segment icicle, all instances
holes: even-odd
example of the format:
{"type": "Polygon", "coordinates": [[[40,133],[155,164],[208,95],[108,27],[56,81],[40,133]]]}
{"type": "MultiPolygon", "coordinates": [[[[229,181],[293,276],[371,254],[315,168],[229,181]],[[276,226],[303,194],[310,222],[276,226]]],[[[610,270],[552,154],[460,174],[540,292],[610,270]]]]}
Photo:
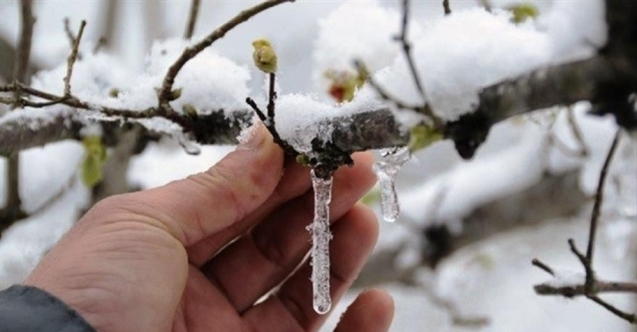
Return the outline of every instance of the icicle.
{"type": "Polygon", "coordinates": [[[379,180],[381,188],[381,205],[383,217],[387,222],[393,222],[398,218],[400,210],[397,196],[395,188],[395,179],[396,175],[404,163],[410,159],[410,153],[408,147],[382,149],[381,154],[384,160],[374,163],[373,170],[379,180]]]}
{"type": "Polygon", "coordinates": [[[311,256],[312,274],[311,279],[313,286],[313,307],[316,312],[320,314],[325,314],[331,309],[330,282],[330,271],[329,242],[332,237],[329,227],[329,204],[331,200],[332,177],[326,180],[316,176],[313,169],[311,175],[314,192],[314,216],[313,223],[308,228],[312,236],[312,245],[311,256]]]}

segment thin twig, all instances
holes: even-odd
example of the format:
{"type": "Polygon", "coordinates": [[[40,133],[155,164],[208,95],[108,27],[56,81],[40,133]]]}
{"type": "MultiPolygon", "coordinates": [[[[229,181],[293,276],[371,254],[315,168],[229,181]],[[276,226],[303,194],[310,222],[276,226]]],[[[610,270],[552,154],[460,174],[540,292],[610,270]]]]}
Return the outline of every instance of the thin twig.
{"type": "Polygon", "coordinates": [[[622,311],[618,309],[614,306],[603,300],[597,296],[589,296],[588,298],[600,305],[617,316],[624,319],[633,324],[637,323],[637,316],[634,314],[629,314],[622,311]]]}
{"type": "Polygon", "coordinates": [[[542,262],[538,259],[533,259],[532,262],[533,265],[543,270],[554,277],[555,274],[554,270],[544,263],[542,262]]]}
{"type": "MultiPolygon", "coordinates": [[[[621,135],[621,128],[616,131],[615,136],[611,145],[600,173],[590,225],[587,250],[585,255],[578,249],[573,239],[569,239],[568,242],[571,252],[576,256],[583,266],[586,272],[584,284],[571,286],[557,287],[546,284],[535,285],[535,292],[541,295],[559,295],[567,297],[581,296],[582,295],[600,305],[617,316],[633,324],[637,323],[636,314],[628,314],[599,298],[597,294],[603,292],[637,293],[637,284],[635,283],[598,281],[593,266],[594,249],[601,208],[603,201],[604,186],[609,167],[618,145],[621,135]]],[[[545,264],[534,258],[533,264],[554,276],[553,270],[545,264]]]]}
{"type": "MultiPolygon", "coordinates": [[[[392,96],[382,87],[370,76],[367,77],[367,82],[379,95],[382,99],[391,102],[398,108],[407,110],[411,110],[417,112],[419,111],[419,106],[413,105],[409,105],[404,103],[393,96],[392,96]]],[[[359,72],[367,72],[367,68],[365,64],[360,60],[355,60],[354,63],[355,66],[359,72]]]]}
{"type": "MultiPolygon", "coordinates": [[[[621,134],[621,129],[617,129],[616,133],[600,173],[598,185],[593,209],[591,219],[586,257],[588,263],[592,269],[594,253],[595,238],[599,220],[601,207],[603,203],[603,194],[605,181],[611,161],[619,142],[621,134]]],[[[590,278],[592,280],[593,276],[587,276],[587,284],[590,278]]]]}
{"type": "Polygon", "coordinates": [[[192,0],[191,3],[188,21],[184,35],[185,40],[186,39],[190,39],[193,35],[198,16],[199,9],[200,5],[200,0],[192,0]]]}
{"type": "MultiPolygon", "coordinates": [[[[583,296],[587,295],[586,287],[583,285],[577,285],[556,287],[549,284],[541,284],[534,287],[537,294],[544,295],[562,295],[568,297],[583,296]]],[[[594,285],[595,294],[602,293],[637,293],[637,284],[628,282],[618,282],[596,281],[594,285]]]]}
{"type": "Polygon", "coordinates": [[[32,0],[22,0],[21,3],[22,28],[17,50],[14,74],[14,80],[24,83],[26,83],[33,35],[33,27],[35,23],[35,18],[32,13],[32,0]]]}
{"type": "Polygon", "coordinates": [[[76,42],[76,38],[73,33],[70,27],[70,19],[67,17],[65,17],[64,20],[64,27],[65,33],[69,42],[69,46],[73,49],[76,42]]]}
{"type": "MultiPolygon", "coordinates": [[[[436,116],[431,108],[428,104],[424,104],[424,106],[409,105],[401,101],[397,98],[393,96],[376,82],[371,75],[367,75],[367,82],[378,94],[383,100],[390,102],[396,107],[400,109],[409,110],[425,115],[430,119],[433,125],[437,130],[442,131],[445,125],[443,120],[436,116]]],[[[354,61],[354,65],[359,72],[368,72],[366,65],[360,60],[358,59],[354,61]]]]}
{"type": "Polygon", "coordinates": [[[268,99],[267,112],[267,116],[272,122],[273,126],[274,125],[275,103],[276,97],[277,99],[277,94],[275,90],[276,75],[273,71],[272,73],[269,73],[269,88],[268,99]]]}
{"type": "Polygon", "coordinates": [[[451,10],[449,0],[443,0],[443,6],[445,15],[450,15],[452,13],[451,10]]]}
{"type": "MultiPolygon", "coordinates": [[[[271,98],[268,104],[267,115],[260,109],[256,103],[251,97],[246,98],[246,102],[255,112],[259,118],[273,137],[273,141],[277,144],[282,148],[286,155],[293,156],[297,156],[299,153],[286,141],[281,138],[278,132],[275,127],[274,117],[274,113],[270,116],[270,111],[274,112],[274,99],[271,97],[271,98]]],[[[274,91],[274,98],[277,96],[274,91]]],[[[275,77],[270,76],[271,80],[275,77]]],[[[270,89],[273,89],[272,85],[270,89]]],[[[273,90],[271,90],[271,96],[273,90]]]]}
{"type": "Polygon", "coordinates": [[[246,102],[255,112],[259,118],[262,122],[266,122],[268,118],[260,109],[256,103],[252,98],[248,97],[247,99],[246,97],[246,102]]]}
{"type": "Polygon", "coordinates": [[[254,16],[270,8],[286,2],[293,2],[296,0],[268,0],[241,12],[236,16],[215,30],[199,42],[185,49],[179,57],[169,68],[164,78],[160,92],[158,94],[158,103],[161,108],[169,108],[173,86],[176,77],[186,63],[212,44],[219,39],[225,36],[225,34],[240,24],[245,22],[254,16]]]}
{"type": "Polygon", "coordinates": [[[410,4],[410,0],[403,0],[402,4],[403,12],[401,31],[400,35],[396,36],[395,40],[401,43],[403,52],[407,61],[411,72],[412,78],[424,103],[428,102],[427,101],[426,94],[416,69],[414,61],[411,54],[411,45],[407,39],[409,20],[410,4]]]}
{"type": "Polygon", "coordinates": [[[568,239],[568,241],[569,247],[571,251],[578,259],[585,269],[586,270],[586,274],[587,284],[589,280],[594,280],[594,272],[592,268],[592,264],[591,263],[585,255],[580,252],[572,238],[568,239]]]}
{"type": "MultiPolygon", "coordinates": [[[[77,59],[79,52],[79,45],[86,25],[86,21],[82,20],[77,36],[73,38],[74,43],[72,47],[72,51],[67,58],[67,71],[66,75],[64,79],[64,96],[71,96],[71,83],[70,85],[74,65],[77,59]]],[[[68,22],[68,20],[65,21],[68,22]]]]}
{"type": "Polygon", "coordinates": [[[588,154],[588,148],[583,138],[583,134],[580,127],[577,122],[574,113],[573,108],[569,106],[567,110],[567,119],[572,133],[575,138],[580,146],[580,153],[582,157],[586,157],[588,154]]]}
{"type": "Polygon", "coordinates": [[[407,61],[413,81],[421,97],[424,106],[420,108],[421,112],[431,118],[435,127],[440,128],[444,125],[444,121],[434,114],[428,104],[425,89],[421,82],[411,51],[411,44],[407,39],[409,23],[410,9],[410,0],[403,0],[402,4],[403,12],[401,31],[400,35],[396,36],[394,39],[401,43],[403,52],[407,61]]]}
{"type": "Polygon", "coordinates": [[[74,96],[58,96],[28,86],[18,82],[14,82],[6,86],[0,87],[0,92],[8,92],[17,91],[46,100],[50,101],[50,103],[38,103],[23,99],[18,99],[0,98],[0,103],[7,104],[12,103],[39,108],[56,104],[62,104],[82,110],[93,111],[101,113],[109,117],[118,117],[124,120],[131,119],[145,119],[155,117],[163,117],[181,126],[186,130],[189,130],[192,121],[188,117],[175,112],[165,112],[160,108],[151,108],[140,110],[123,109],[108,107],[83,101],[74,96]]]}
{"type": "MultiPolygon", "coordinates": [[[[22,208],[22,203],[19,191],[20,185],[20,156],[19,151],[8,155],[7,162],[6,173],[4,174],[7,184],[5,204],[4,208],[0,209],[0,233],[14,222],[26,216],[22,208]]],[[[29,66],[33,35],[33,29],[35,22],[35,18],[32,11],[32,0],[22,0],[20,8],[21,18],[21,30],[15,59],[14,78],[14,82],[22,82],[26,83],[28,79],[27,75],[29,66]]],[[[19,100],[21,94],[20,90],[13,90],[14,100],[19,100]]],[[[16,103],[11,103],[13,108],[19,105],[16,103]]]]}

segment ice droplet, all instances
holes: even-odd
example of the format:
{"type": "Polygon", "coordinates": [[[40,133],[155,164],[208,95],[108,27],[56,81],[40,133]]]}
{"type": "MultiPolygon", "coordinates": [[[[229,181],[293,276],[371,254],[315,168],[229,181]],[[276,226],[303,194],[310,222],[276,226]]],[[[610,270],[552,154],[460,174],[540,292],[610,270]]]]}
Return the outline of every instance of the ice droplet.
{"type": "Polygon", "coordinates": [[[314,217],[313,222],[308,228],[312,237],[311,261],[312,269],[312,274],[311,279],[313,286],[313,308],[319,314],[325,314],[331,309],[330,283],[330,271],[329,242],[332,237],[329,227],[329,204],[331,200],[332,178],[324,179],[317,177],[313,169],[311,175],[314,193],[314,217]]]}
{"type": "Polygon", "coordinates": [[[379,181],[381,188],[381,205],[383,217],[387,222],[394,222],[398,218],[400,211],[398,200],[395,188],[395,181],[396,175],[404,163],[408,161],[411,156],[408,147],[393,148],[380,150],[384,160],[376,161],[373,166],[373,170],[379,181]]]}

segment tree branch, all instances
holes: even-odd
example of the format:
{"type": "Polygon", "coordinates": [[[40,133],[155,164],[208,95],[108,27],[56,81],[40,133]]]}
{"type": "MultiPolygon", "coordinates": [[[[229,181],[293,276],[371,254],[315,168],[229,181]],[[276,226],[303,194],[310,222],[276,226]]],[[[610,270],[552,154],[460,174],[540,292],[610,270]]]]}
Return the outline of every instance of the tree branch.
{"type": "MultiPolygon", "coordinates": [[[[119,118],[98,120],[88,119],[82,114],[69,109],[52,116],[48,114],[41,117],[33,117],[25,118],[16,116],[0,120],[0,155],[6,155],[14,151],[18,151],[66,139],[80,139],[78,134],[80,129],[92,122],[98,122],[109,126],[120,127],[119,118]]],[[[387,109],[359,113],[350,118],[336,118],[331,124],[335,127],[332,136],[332,143],[342,151],[352,152],[406,145],[408,141],[408,133],[404,132],[392,113],[387,109]]],[[[194,119],[189,119],[189,131],[193,136],[194,140],[201,144],[238,144],[236,138],[240,133],[241,129],[251,124],[253,112],[247,109],[235,111],[229,116],[221,110],[199,115],[194,119]]],[[[131,110],[116,110],[118,114],[130,114],[127,119],[133,126],[144,127],[134,120],[146,118],[142,116],[135,116],[138,112],[131,110]]],[[[166,134],[150,131],[145,129],[151,137],[158,137],[166,134]]],[[[62,103],[76,103],[75,98],[62,103]]],[[[87,106],[79,102],[77,106],[87,106]]]]}
{"type": "MultiPolygon", "coordinates": [[[[612,142],[600,173],[590,224],[587,250],[585,256],[577,247],[573,239],[569,239],[568,242],[571,252],[578,258],[585,270],[585,279],[584,284],[568,286],[556,287],[549,284],[541,284],[534,287],[537,294],[542,295],[560,295],[565,297],[584,296],[600,305],[619,317],[624,319],[634,324],[637,323],[636,315],[626,313],[599,298],[597,295],[602,292],[628,292],[637,293],[637,283],[611,282],[598,281],[593,266],[594,249],[601,208],[603,200],[604,187],[608,170],[609,167],[621,136],[621,129],[618,129],[612,142]]],[[[551,268],[537,259],[534,259],[532,264],[555,276],[555,274],[551,268]]]]}
{"type": "MultiPolygon", "coordinates": [[[[26,215],[21,208],[22,203],[19,192],[19,174],[20,170],[19,151],[13,153],[8,155],[6,176],[7,182],[7,196],[5,205],[0,211],[0,233],[15,221],[26,215]]],[[[20,5],[22,28],[15,59],[14,76],[14,80],[18,82],[27,82],[27,77],[32,43],[33,31],[33,27],[35,23],[35,19],[32,12],[32,0],[22,0],[20,5]]],[[[20,97],[20,91],[14,91],[14,97],[17,101],[20,97]]]]}
{"type": "Polygon", "coordinates": [[[185,39],[190,39],[193,35],[195,27],[197,20],[200,4],[200,0],[192,0],[191,3],[190,9],[189,16],[184,36],[185,39]]]}
{"type": "MultiPolygon", "coordinates": [[[[536,293],[540,295],[559,295],[567,297],[586,296],[587,293],[585,285],[579,285],[556,287],[546,283],[534,286],[536,293]]],[[[637,293],[637,283],[623,282],[594,281],[593,288],[596,293],[637,293]]]]}
{"type": "MultiPolygon", "coordinates": [[[[409,16],[410,0],[403,0],[402,4],[403,12],[401,31],[400,35],[396,36],[394,39],[401,43],[403,52],[409,67],[410,73],[417,89],[422,99],[423,106],[417,108],[416,111],[422,113],[431,119],[435,128],[442,128],[444,124],[444,121],[434,113],[430,106],[428,105],[425,90],[422,84],[416,68],[415,63],[411,54],[411,45],[407,39],[408,28],[409,24],[409,16]]],[[[391,98],[380,86],[371,80],[370,83],[383,98],[387,100],[394,100],[397,104],[401,104],[395,98],[391,98]]],[[[361,63],[357,66],[363,66],[361,63]]]]}
{"type": "Polygon", "coordinates": [[[286,2],[293,2],[296,0],[267,0],[251,8],[245,10],[215,30],[201,41],[187,48],[173,64],[169,68],[164,78],[161,90],[158,94],[159,107],[169,107],[174,81],[179,72],[187,62],[219,39],[224,37],[226,33],[233,29],[240,24],[245,22],[254,16],[270,8],[286,2]]]}
{"type": "MultiPolygon", "coordinates": [[[[604,57],[599,56],[589,59],[561,65],[551,66],[487,88],[480,95],[480,104],[476,112],[465,115],[458,120],[445,124],[445,137],[454,141],[460,154],[467,158],[471,157],[481,143],[485,140],[491,126],[510,117],[555,105],[569,105],[581,100],[590,100],[594,98],[596,83],[614,77],[613,67],[604,57]]],[[[197,141],[204,144],[216,141],[206,136],[215,137],[214,133],[205,135],[199,123],[209,121],[205,118],[195,120],[177,113],[162,114],[155,109],[139,110],[114,109],[84,102],[74,97],[61,100],[63,96],[54,95],[15,83],[0,88],[0,92],[11,92],[18,89],[27,94],[49,101],[54,101],[79,109],[101,112],[108,116],[126,119],[136,119],[162,116],[182,126],[186,132],[193,132],[198,137],[197,141]]],[[[384,137],[389,142],[386,146],[407,145],[406,134],[395,128],[396,120],[392,119],[388,130],[378,126],[375,135],[384,137]]],[[[357,114],[356,121],[369,121],[375,124],[378,117],[364,118],[363,114],[375,114],[374,110],[357,114]]],[[[4,153],[14,151],[24,144],[10,146],[3,140],[0,149],[4,153]]],[[[363,142],[363,138],[353,138],[354,133],[348,133],[349,141],[363,142]]],[[[216,119],[215,126],[224,123],[229,127],[229,120],[216,119]]],[[[365,144],[371,148],[377,148],[381,145],[376,143],[365,144]]],[[[11,99],[0,99],[1,103],[13,103],[11,99]]],[[[242,116],[249,117],[250,111],[245,111],[242,116]]],[[[370,135],[367,131],[358,130],[361,134],[370,135]]],[[[18,135],[24,139],[33,134],[18,135]]],[[[346,150],[358,151],[361,146],[346,150]]],[[[10,133],[4,132],[0,134],[6,138],[10,133]]],[[[53,137],[49,137],[54,141],[59,139],[53,137]]],[[[347,123],[351,123],[350,119],[345,119],[347,123]]],[[[19,134],[13,130],[12,134],[19,134]]]]}
{"type": "MultiPolygon", "coordinates": [[[[71,52],[67,58],[67,70],[66,75],[64,78],[64,97],[71,97],[71,83],[70,85],[74,65],[78,57],[79,51],[79,45],[86,25],[86,21],[82,20],[80,26],[77,36],[71,38],[73,42],[71,52]]],[[[65,20],[67,28],[68,28],[68,20],[65,20]]]]}
{"type": "Polygon", "coordinates": [[[452,12],[450,6],[449,0],[443,0],[443,4],[444,14],[446,15],[450,15],[452,12]]]}
{"type": "Polygon", "coordinates": [[[596,234],[599,222],[600,212],[603,201],[604,189],[607,175],[610,164],[615,153],[621,136],[621,129],[618,129],[613,140],[600,173],[591,219],[588,242],[585,260],[589,268],[587,271],[587,284],[593,282],[594,278],[592,271],[594,248],[596,238],[596,234]]]}
{"type": "Polygon", "coordinates": [[[27,82],[27,77],[33,34],[33,29],[35,22],[35,18],[32,12],[32,0],[21,0],[21,9],[22,25],[21,36],[18,44],[14,72],[14,80],[21,82],[27,82]]]}

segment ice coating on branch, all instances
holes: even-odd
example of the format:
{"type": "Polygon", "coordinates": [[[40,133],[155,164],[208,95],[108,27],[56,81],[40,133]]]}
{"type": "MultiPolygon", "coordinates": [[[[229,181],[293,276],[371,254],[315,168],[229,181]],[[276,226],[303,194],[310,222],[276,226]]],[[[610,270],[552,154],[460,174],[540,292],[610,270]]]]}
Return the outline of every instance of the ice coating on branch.
{"type": "Polygon", "coordinates": [[[379,181],[381,188],[381,205],[383,217],[387,222],[393,222],[398,218],[400,211],[398,200],[395,187],[395,181],[396,175],[404,163],[410,159],[411,155],[408,147],[400,147],[380,150],[384,159],[373,164],[373,170],[379,181]]]}
{"type": "Polygon", "coordinates": [[[315,175],[314,169],[311,173],[314,195],[314,216],[313,223],[308,228],[312,236],[311,262],[312,268],[312,274],[311,279],[313,286],[313,307],[316,312],[320,314],[325,314],[331,309],[330,283],[330,270],[329,243],[332,237],[329,227],[329,204],[331,200],[332,178],[327,179],[323,179],[315,175]]]}

